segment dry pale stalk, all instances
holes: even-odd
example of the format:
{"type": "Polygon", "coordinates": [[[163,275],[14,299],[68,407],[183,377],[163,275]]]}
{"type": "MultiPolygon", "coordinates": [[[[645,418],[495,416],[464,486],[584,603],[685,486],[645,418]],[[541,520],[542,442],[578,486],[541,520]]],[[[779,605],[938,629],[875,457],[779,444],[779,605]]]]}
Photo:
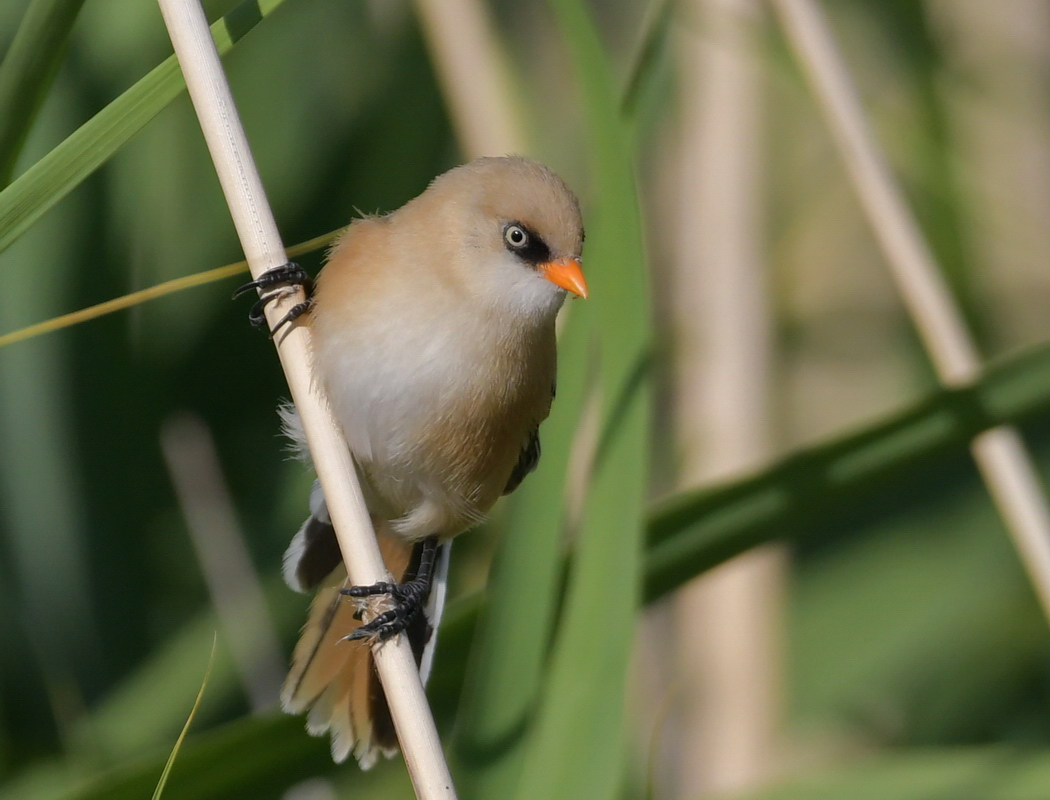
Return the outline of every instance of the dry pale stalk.
{"type": "Polygon", "coordinates": [[[937,82],[944,96],[954,158],[960,166],[960,185],[967,221],[963,234],[977,261],[986,267],[977,278],[978,289],[994,315],[994,333],[998,346],[1021,346],[1050,337],[1050,322],[1045,311],[1050,282],[1044,256],[1050,249],[1050,109],[1045,105],[1046,77],[1050,70],[1050,5],[1040,0],[1003,0],[994,4],[983,0],[930,0],[926,5],[934,33],[945,58],[944,79],[937,82]]]}
{"type": "MultiPolygon", "coordinates": [[[[894,278],[943,384],[952,387],[967,386],[979,377],[981,366],[977,350],[930,250],[898,188],[865,117],[856,90],[819,5],[813,0],[772,0],[792,47],[812,86],[864,210],[882,248],[894,278]]],[[[1028,452],[1015,429],[1004,425],[975,437],[970,450],[1020,552],[1045,612],[1050,618],[1050,511],[1028,452]]]]}
{"type": "MultiPolygon", "coordinates": [[[[253,277],[286,262],[286,255],[243,130],[199,0],[158,0],[253,277]]],[[[308,328],[299,326],[279,338],[278,352],[293,399],[300,413],[316,471],[321,482],[350,579],[356,584],[368,584],[388,579],[345,441],[341,436],[324,399],[311,380],[308,328]]],[[[375,648],[375,658],[416,795],[423,800],[448,800],[456,796],[411,650],[402,636],[375,648]]],[[[302,295],[298,291],[270,305],[266,313],[271,327],[302,295]]]]}
{"type": "MultiPolygon", "coordinates": [[[[770,313],[760,243],[760,79],[754,41],[759,5],[755,0],[694,0],[679,7],[688,17],[679,35],[680,139],[677,188],[678,223],[672,279],[674,300],[676,437],[682,445],[681,484],[692,486],[758,467],[771,456],[769,393],[771,346],[770,313]]],[[[775,737],[780,714],[780,614],[784,567],[784,550],[774,545],[747,553],[694,580],[675,597],[676,673],[681,692],[677,762],[678,797],[732,796],[756,789],[769,779],[775,760],[775,737]]]]}
{"type": "Polygon", "coordinates": [[[468,158],[528,152],[519,110],[514,101],[511,81],[487,5],[479,0],[414,0],[460,146],[468,158]]]}

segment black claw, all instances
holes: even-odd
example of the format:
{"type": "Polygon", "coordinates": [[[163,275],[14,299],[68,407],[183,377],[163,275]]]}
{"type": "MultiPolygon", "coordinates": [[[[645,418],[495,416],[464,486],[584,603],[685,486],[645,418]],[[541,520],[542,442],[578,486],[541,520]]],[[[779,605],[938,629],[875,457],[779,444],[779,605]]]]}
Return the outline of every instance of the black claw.
{"type": "Polygon", "coordinates": [[[263,273],[258,279],[249,282],[236,289],[231,298],[235,299],[252,290],[265,290],[282,284],[303,286],[308,296],[312,293],[313,281],[307,272],[298,264],[290,261],[280,266],[272,268],[263,273]]]}
{"type": "Polygon", "coordinates": [[[387,594],[397,596],[400,592],[401,587],[399,584],[384,582],[380,582],[375,584],[367,586],[353,586],[341,589],[340,593],[347,596],[359,598],[387,594]]]}
{"type": "Polygon", "coordinates": [[[312,298],[297,304],[290,309],[276,324],[270,331],[269,335],[271,339],[275,336],[280,329],[286,325],[291,324],[311,308],[312,304],[312,298]]]}
{"type": "Polygon", "coordinates": [[[379,615],[367,624],[358,628],[346,638],[351,641],[370,638],[378,633],[381,640],[388,638],[398,631],[393,630],[402,616],[398,609],[393,609],[379,615]],[[393,631],[384,636],[383,634],[388,630],[393,631]]]}
{"type": "Polygon", "coordinates": [[[266,305],[277,297],[274,295],[267,295],[255,301],[250,310],[248,316],[250,324],[254,327],[259,328],[266,326],[265,309],[266,305]]]}
{"type": "Polygon", "coordinates": [[[346,639],[350,641],[376,639],[381,642],[389,639],[404,631],[423,608],[430,593],[436,561],[437,538],[432,536],[424,541],[418,568],[414,576],[400,584],[381,582],[368,586],[353,586],[339,590],[342,595],[358,598],[386,595],[395,600],[395,605],[352,632],[346,639]]]}
{"type": "Polygon", "coordinates": [[[249,323],[255,327],[262,327],[266,326],[265,307],[282,295],[280,291],[267,291],[279,287],[302,286],[307,298],[305,302],[296,305],[269,331],[272,339],[283,326],[294,322],[310,308],[314,282],[307,272],[295,262],[288,263],[268,270],[257,279],[240,286],[233,294],[233,299],[253,290],[264,292],[249,311],[249,323]]]}

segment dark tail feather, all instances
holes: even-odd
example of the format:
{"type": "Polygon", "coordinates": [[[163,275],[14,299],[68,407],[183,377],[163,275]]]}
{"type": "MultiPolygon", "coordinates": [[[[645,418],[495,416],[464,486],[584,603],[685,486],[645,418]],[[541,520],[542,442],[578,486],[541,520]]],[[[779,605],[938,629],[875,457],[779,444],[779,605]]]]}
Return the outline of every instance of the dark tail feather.
{"type": "Polygon", "coordinates": [[[311,515],[303,524],[292,540],[284,556],[282,573],[286,583],[295,591],[306,592],[315,590],[342,562],[340,549],[319,482],[315,480],[310,499],[311,515]]]}

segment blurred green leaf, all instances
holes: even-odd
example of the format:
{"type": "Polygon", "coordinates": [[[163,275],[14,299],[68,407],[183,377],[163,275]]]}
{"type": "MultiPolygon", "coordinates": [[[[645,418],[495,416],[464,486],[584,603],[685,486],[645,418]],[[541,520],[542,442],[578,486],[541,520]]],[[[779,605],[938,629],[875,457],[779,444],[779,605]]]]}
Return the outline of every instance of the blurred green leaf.
{"type": "Polygon", "coordinates": [[[72,28],[84,0],[32,0],[23,17],[22,22],[0,66],[0,188],[8,184],[23,144],[64,55],[72,28]]]}
{"type": "MultiPolygon", "coordinates": [[[[559,391],[550,419],[543,426],[544,455],[538,471],[513,496],[487,582],[485,610],[473,648],[464,703],[457,720],[454,748],[458,788],[462,797],[498,797],[514,791],[540,691],[556,616],[559,579],[563,576],[562,555],[566,467],[583,405],[591,353],[590,308],[575,304],[559,343],[559,391]]],[[[661,58],[671,17],[669,1],[655,0],[635,54],[621,101],[621,115],[632,118],[661,58]]],[[[607,421],[607,429],[619,422],[618,418],[607,421]]],[[[590,248],[584,255],[592,263],[590,248]]]]}
{"type": "Polygon", "coordinates": [[[942,391],[885,421],[824,444],[800,450],[754,476],[723,486],[679,494],[656,504],[649,516],[645,596],[651,601],[675,589],[688,579],[758,544],[775,539],[795,537],[811,523],[875,487],[918,467],[924,460],[953,446],[964,446],[976,434],[1000,424],[1020,421],[1050,406],[1050,347],[1044,345],[987,367],[979,384],[969,388],[942,391]]]}
{"type": "Polygon", "coordinates": [[[628,73],[621,100],[621,112],[625,118],[632,119],[636,116],[643,96],[653,80],[659,64],[667,49],[671,21],[673,17],[674,4],[669,0],[652,0],[648,15],[647,23],[644,28],[628,73]]]}
{"type": "MultiPolygon", "coordinates": [[[[981,384],[971,391],[943,391],[884,422],[793,456],[754,477],[696,495],[688,494],[664,502],[650,513],[647,564],[650,596],[662,595],[697,574],[692,569],[710,568],[748,545],[747,540],[803,536],[848,499],[857,499],[953,447],[961,451],[972,435],[992,425],[1026,419],[1050,406],[1050,345],[990,366],[981,384]],[[690,548],[682,548],[683,566],[671,570],[659,545],[678,536],[697,537],[690,548]],[[786,488],[810,487],[792,503],[771,505],[761,500],[777,485],[786,488]],[[742,513],[752,503],[766,515],[742,513]],[[834,495],[812,507],[808,506],[826,492],[834,495]]],[[[101,708],[93,723],[85,723],[84,732],[95,730],[114,743],[113,754],[130,754],[132,742],[156,743],[162,735],[178,728],[179,713],[195,692],[195,684],[184,665],[202,653],[215,624],[203,618],[169,640],[167,650],[127,681],[127,687],[101,708]],[[162,698],[171,707],[166,713],[156,703],[162,698]],[[146,732],[133,721],[149,722],[150,732],[146,732]]],[[[464,659],[480,609],[478,594],[452,602],[443,627],[430,692],[439,724],[446,727],[463,679],[464,659]]],[[[233,671],[220,658],[210,683],[218,700],[234,689],[233,671]]],[[[293,602],[276,604],[284,626],[293,625],[301,609],[293,602]]],[[[980,553],[965,563],[988,564],[980,553]]],[[[301,731],[302,720],[290,720],[291,729],[301,731]]],[[[867,626],[855,624],[863,639],[867,626]]],[[[191,738],[186,748],[195,747],[196,737],[191,738]]]]}
{"type": "Polygon", "coordinates": [[[892,753],[885,756],[870,758],[857,765],[828,769],[811,778],[785,782],[784,786],[752,796],[751,800],[922,800],[1044,800],[1050,785],[1050,753],[999,747],[975,747],[892,753]]]}
{"type": "MultiPolygon", "coordinates": [[[[171,56],[154,69],[67,138],[46,156],[34,164],[0,193],[0,252],[6,249],[38,219],[98,168],[185,89],[185,84],[175,57],[171,56]]],[[[212,25],[211,30],[220,54],[225,55],[254,26],[281,4],[284,0],[246,0],[212,25]]]]}
{"type": "Polygon", "coordinates": [[[565,484],[570,450],[584,400],[590,350],[590,322],[578,303],[573,306],[559,345],[558,396],[542,429],[543,455],[539,468],[512,496],[510,512],[501,533],[485,592],[487,600],[472,650],[468,686],[457,721],[454,747],[457,787],[463,798],[506,796],[516,785],[530,725],[540,691],[559,598],[559,580],[562,575],[565,484]]]}
{"type": "MultiPolygon", "coordinates": [[[[165,796],[188,800],[224,800],[228,798],[252,798],[256,800],[277,800],[298,783],[327,777],[339,785],[339,796],[354,797],[412,798],[412,791],[401,759],[383,760],[367,773],[353,766],[333,764],[326,739],[307,736],[300,719],[276,713],[241,719],[211,731],[190,737],[183,746],[168,783],[165,796]]],[[[140,800],[149,796],[164,765],[165,755],[143,757],[64,792],[0,792],[2,800],[140,800]]]]}
{"type": "Polygon", "coordinates": [[[562,621],[552,657],[549,676],[516,795],[522,798],[612,798],[623,776],[624,712],[627,672],[639,599],[644,502],[647,487],[649,402],[647,381],[638,379],[650,343],[647,278],[628,127],[620,116],[619,98],[608,59],[584,4],[575,0],[555,0],[551,3],[571,56],[588,124],[592,182],[588,261],[601,266],[592,272],[602,433],[608,432],[589,487],[569,580],[562,621]]]}
{"type": "MultiPolygon", "coordinates": [[[[209,609],[189,621],[165,638],[161,646],[120,682],[82,719],[73,734],[83,751],[99,753],[108,763],[117,762],[169,741],[184,721],[187,707],[199,687],[198,675],[201,658],[219,625],[214,613],[209,609]]],[[[204,697],[200,714],[205,719],[228,703],[240,690],[239,678],[225,640],[220,637],[209,679],[209,691],[204,697]]],[[[303,599],[289,591],[283,582],[275,576],[266,586],[267,608],[272,614],[279,630],[291,632],[298,628],[305,612],[303,599]]]]}
{"type": "MultiPolygon", "coordinates": [[[[306,736],[300,719],[275,714],[266,716],[246,718],[209,732],[191,737],[184,745],[169,779],[166,794],[170,797],[200,800],[229,797],[279,797],[284,789],[301,780],[335,770],[326,741],[306,736]]],[[[71,800],[138,800],[150,796],[163,768],[167,754],[159,754],[153,757],[142,758],[112,771],[61,797],[71,800]]],[[[21,800],[20,795],[12,795],[9,800],[21,800]]]]}
{"type": "MultiPolygon", "coordinates": [[[[973,389],[942,391],[891,418],[854,433],[796,453],[756,475],[728,485],[686,493],[664,500],[650,510],[649,539],[646,555],[647,595],[651,600],[676,589],[687,580],[760,542],[802,536],[830,513],[911,471],[919,470],[925,462],[953,447],[962,450],[974,435],[998,424],[1023,420],[1050,407],[1050,347],[1044,346],[989,366],[981,383],[973,389]]],[[[462,740],[488,743],[492,750],[474,755],[481,764],[502,754],[498,747],[513,748],[524,734],[530,708],[507,682],[501,686],[507,694],[505,705],[490,697],[492,720],[499,723],[476,738],[462,740]]],[[[491,785],[500,785],[517,771],[510,765],[491,785]]],[[[508,662],[506,680],[513,683],[513,665],[508,662]]]]}
{"type": "Polygon", "coordinates": [[[889,511],[869,520],[864,513],[848,512],[845,519],[850,534],[835,545],[807,558],[796,570],[791,590],[790,636],[793,718],[802,726],[845,730],[854,738],[895,746],[1030,738],[1045,727],[1046,702],[1021,691],[1050,653],[1046,623],[1000,519],[973,470],[964,477],[901,504],[888,501],[889,511]]]}

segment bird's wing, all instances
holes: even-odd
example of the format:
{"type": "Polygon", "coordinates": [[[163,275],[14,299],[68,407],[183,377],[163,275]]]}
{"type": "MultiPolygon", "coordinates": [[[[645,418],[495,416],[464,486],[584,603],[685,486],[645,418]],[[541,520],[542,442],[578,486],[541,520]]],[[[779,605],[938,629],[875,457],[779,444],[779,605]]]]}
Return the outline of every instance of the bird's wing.
{"type": "Polygon", "coordinates": [[[522,449],[516,464],[503,491],[504,495],[512,493],[517,488],[527,475],[536,469],[541,455],[541,447],[538,427],[533,429],[525,445],[522,449]]]}

